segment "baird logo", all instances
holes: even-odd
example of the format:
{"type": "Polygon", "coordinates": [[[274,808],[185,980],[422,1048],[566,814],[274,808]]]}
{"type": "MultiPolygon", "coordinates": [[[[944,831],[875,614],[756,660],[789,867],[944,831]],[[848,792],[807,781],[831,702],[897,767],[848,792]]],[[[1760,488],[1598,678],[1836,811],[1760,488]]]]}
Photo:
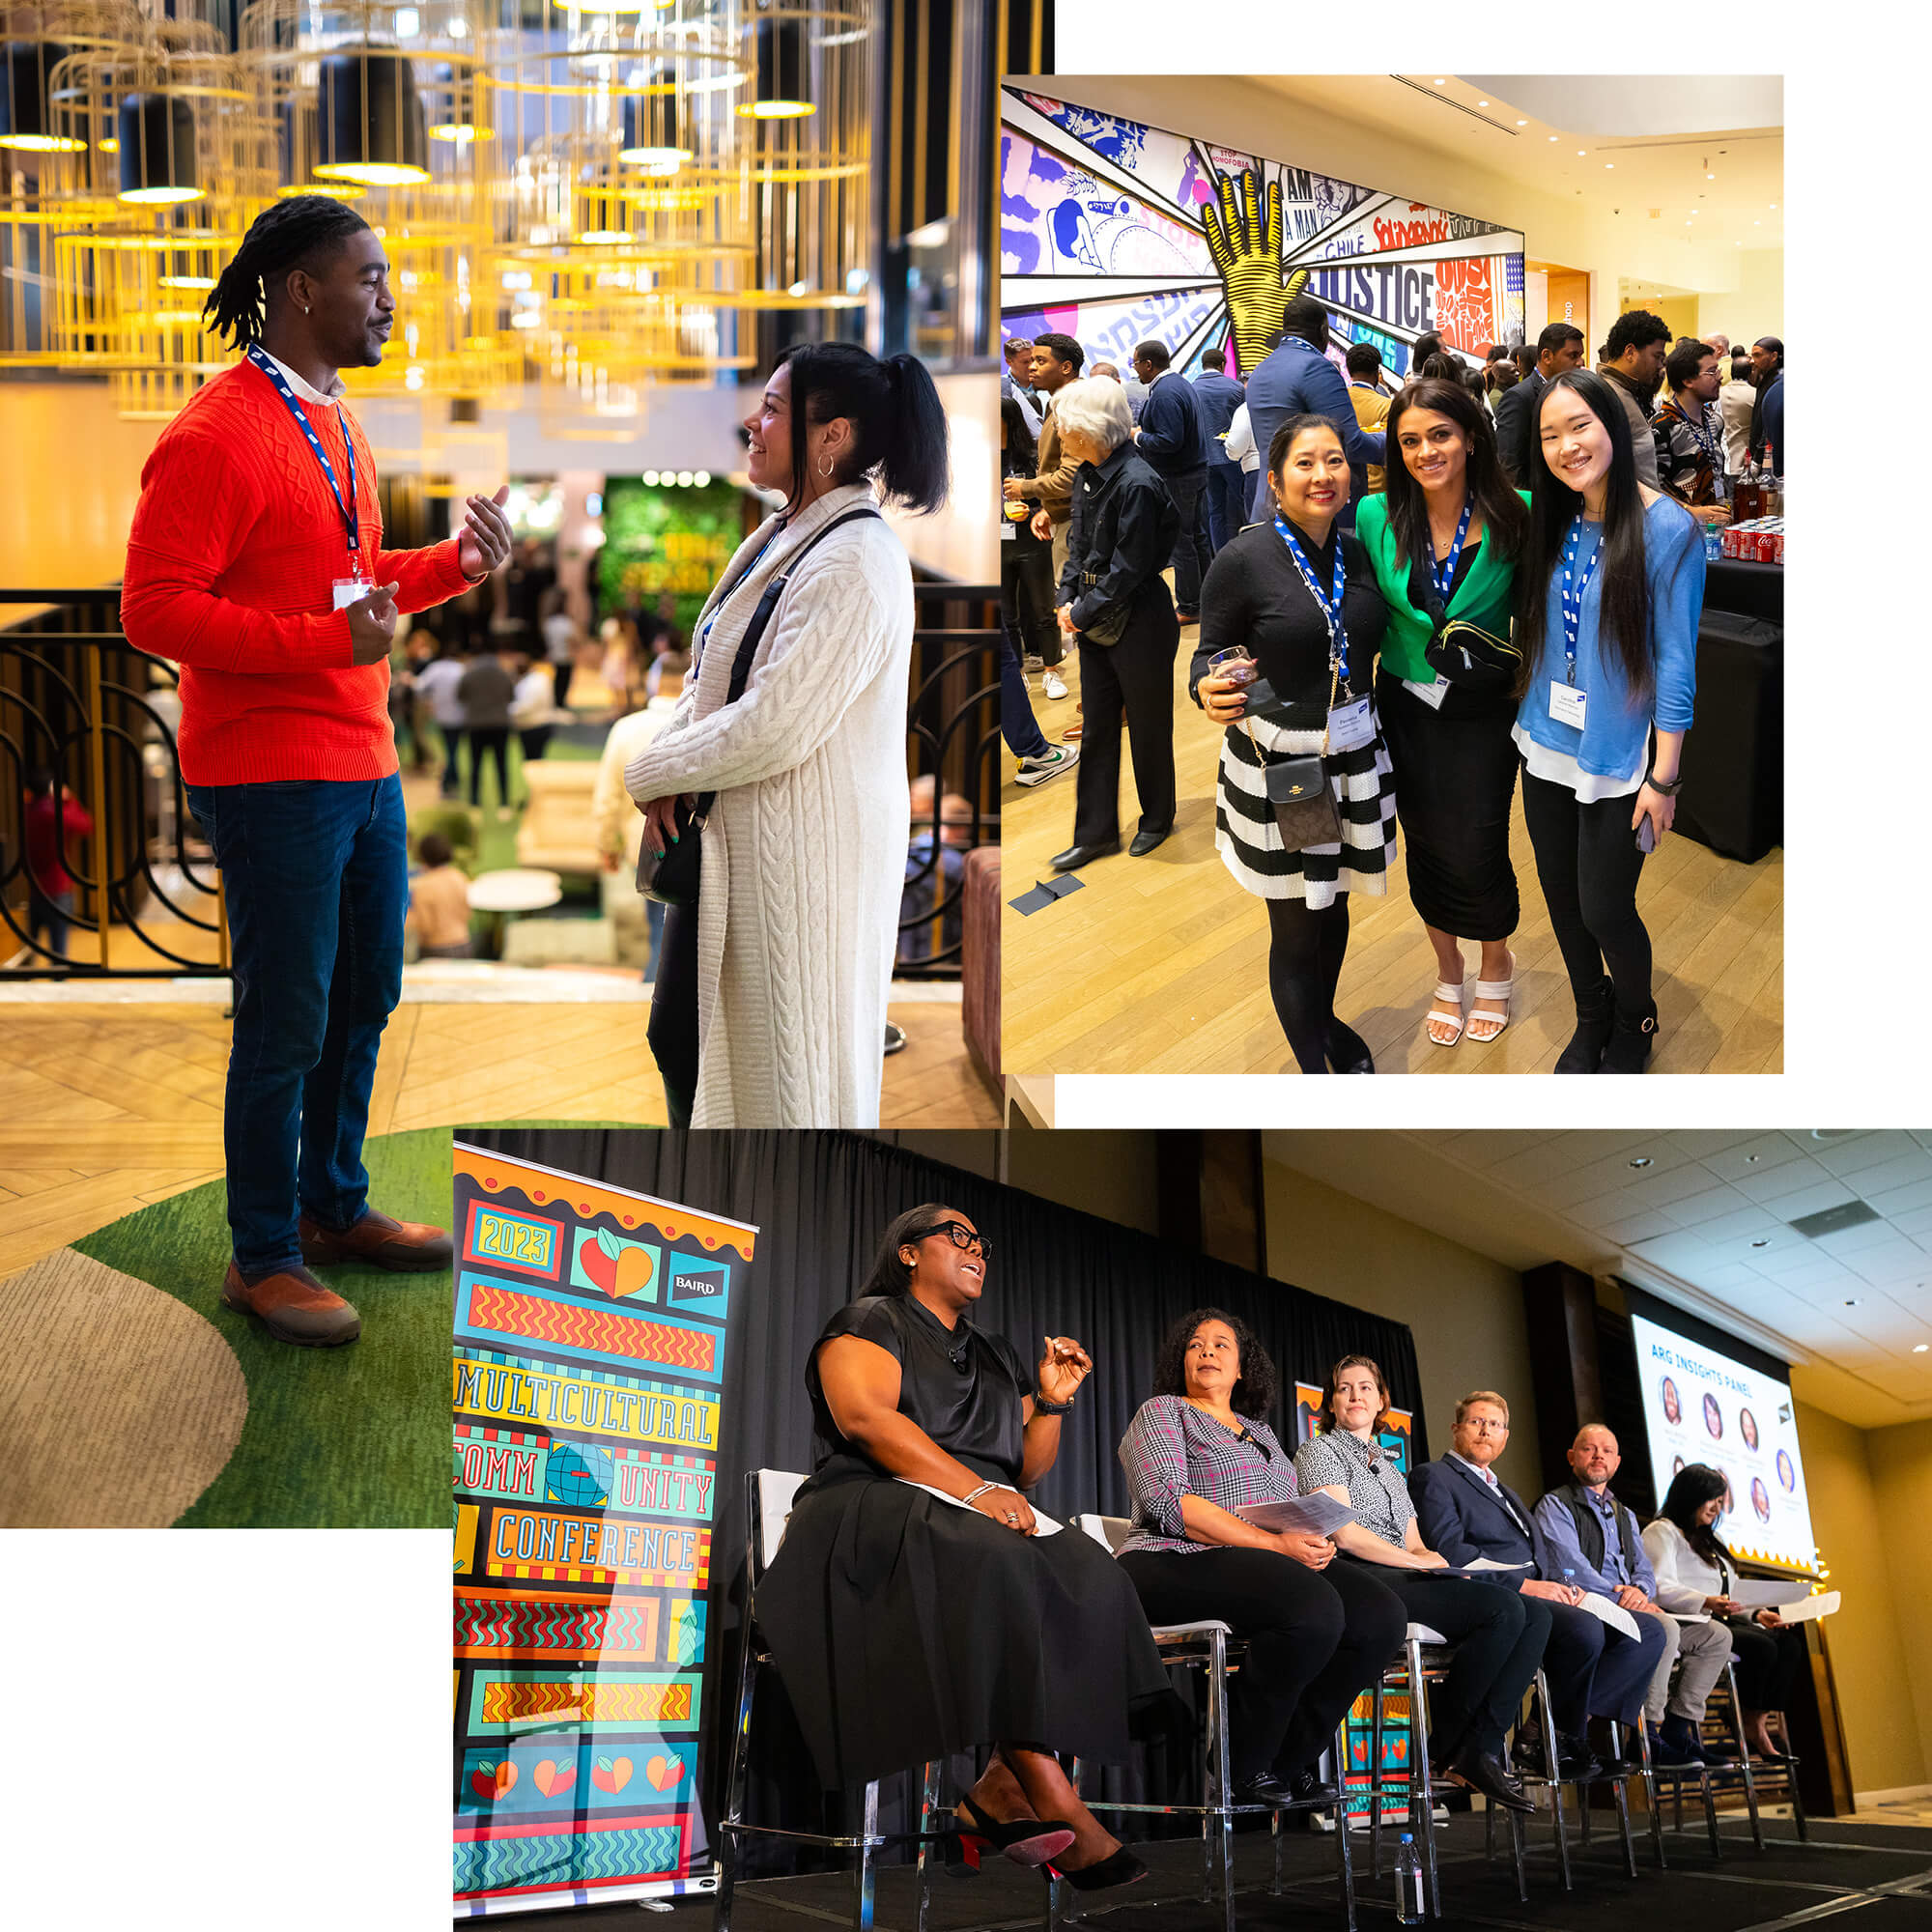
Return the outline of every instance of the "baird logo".
{"type": "Polygon", "coordinates": [[[715,1277],[704,1274],[677,1274],[673,1280],[673,1290],[677,1294],[712,1295],[719,1292],[719,1283],[715,1277]]]}

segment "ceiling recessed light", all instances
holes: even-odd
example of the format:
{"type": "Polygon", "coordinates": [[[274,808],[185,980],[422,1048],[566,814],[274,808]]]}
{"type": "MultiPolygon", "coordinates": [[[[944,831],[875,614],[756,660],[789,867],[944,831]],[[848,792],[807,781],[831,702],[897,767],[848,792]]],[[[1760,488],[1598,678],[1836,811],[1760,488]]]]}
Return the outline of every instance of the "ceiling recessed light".
{"type": "Polygon", "coordinates": [[[1578,157],[1585,157],[1587,151],[1580,150],[1577,152],[1578,157]]]}
{"type": "Polygon", "coordinates": [[[1848,1307],[1856,1307],[1861,1304],[1860,1298],[1849,1298],[1844,1301],[1844,1305],[1848,1307]]]}
{"type": "Polygon", "coordinates": [[[1520,118],[1515,125],[1521,127],[1528,125],[1526,119],[1520,118]]]}
{"type": "Polygon", "coordinates": [[[1547,138],[1551,142],[1555,142],[1559,137],[1557,134],[1552,134],[1547,138]]]}
{"type": "Polygon", "coordinates": [[[1768,1238],[1761,1237],[1752,1240],[1749,1245],[1754,1249],[1763,1249],[1770,1245],[1768,1238]]]}
{"type": "Polygon", "coordinates": [[[1646,1168],[1652,1164],[1652,1157],[1645,1156],[1631,1159],[1627,1164],[1634,1169],[1641,1169],[1646,1168]]]}
{"type": "Polygon", "coordinates": [[[1769,209],[1774,212],[1777,209],[1777,204],[1769,204],[1769,209]]]}
{"type": "Polygon", "coordinates": [[[1928,1348],[1932,1348],[1932,1345],[1923,1343],[1914,1346],[1913,1352],[1927,1352],[1928,1348]]]}
{"type": "Polygon", "coordinates": [[[1433,84],[1438,87],[1445,85],[1445,80],[1441,76],[1435,79],[1433,84]]]}
{"type": "Polygon", "coordinates": [[[1479,107],[1488,107],[1490,104],[1487,99],[1479,99],[1478,104],[1479,107]]]}
{"type": "Polygon", "coordinates": [[[1604,164],[1606,169],[1613,169],[1615,163],[1605,163],[1604,164]]]}
{"type": "Polygon", "coordinates": [[[1745,1158],[1748,1164],[1755,1164],[1760,1161],[1761,1155],[1754,1153],[1749,1153],[1745,1158]]]}
{"type": "Polygon", "coordinates": [[[1715,173],[1707,173],[1706,177],[1707,181],[1715,181],[1715,173]]]}

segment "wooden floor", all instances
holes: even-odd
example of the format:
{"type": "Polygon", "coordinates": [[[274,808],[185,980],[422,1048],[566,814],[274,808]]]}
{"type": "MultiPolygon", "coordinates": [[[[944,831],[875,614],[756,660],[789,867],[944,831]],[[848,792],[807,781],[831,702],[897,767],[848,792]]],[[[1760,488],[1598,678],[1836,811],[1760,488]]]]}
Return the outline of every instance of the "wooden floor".
{"type": "MultiPolygon", "coordinates": [[[[1214,786],[1221,733],[1186,697],[1186,668],[1197,632],[1187,627],[1177,663],[1175,728],[1179,805],[1175,835],[1148,858],[1109,857],[1079,871],[1084,890],[1029,918],[1007,910],[1003,932],[1003,1055],[1014,1074],[1296,1072],[1271,1005],[1266,982],[1267,923],[1263,904],[1236,884],[1214,848],[1214,786]]],[[[1669,1072],[1780,1072],[1782,1062],[1782,849],[1748,867],[1672,836],[1644,866],[1637,902],[1653,939],[1660,1031],[1652,1070],[1669,1072]]],[[[1493,1043],[1435,1047],[1421,1026],[1435,981],[1434,952],[1408,900],[1400,860],[1381,898],[1356,895],[1336,1011],[1369,1042],[1379,1072],[1548,1072],[1575,1026],[1574,1006],[1538,884],[1518,796],[1511,844],[1522,900],[1513,1022],[1493,1043]]],[[[1071,842],[1075,776],[1028,789],[1011,782],[1017,762],[1007,753],[1003,803],[1004,880],[1009,902],[1048,873],[1048,858],[1071,842]]],[[[1075,722],[1079,671],[1069,659],[1066,699],[1047,700],[1037,678],[1029,680],[1036,716],[1051,740],[1075,722]]],[[[1139,814],[1123,733],[1122,828],[1130,839],[1139,814]]],[[[1466,947],[1473,983],[1477,948],[1466,947]]]]}
{"type": "MultiPolygon", "coordinates": [[[[219,1177],[223,1169],[222,1106],[229,1029],[218,1005],[0,1005],[0,1275],[4,1275],[148,1203],[219,1177]]],[[[371,1133],[504,1120],[594,1120],[664,1124],[663,1096],[644,1040],[645,1006],[410,1005],[398,1009],[385,1031],[372,1099],[371,1133]]],[[[909,1035],[906,1049],[886,1061],[882,1124],[893,1128],[998,1126],[1000,1110],[966,1062],[955,1003],[895,1004],[889,1010],[909,1035]]]]}

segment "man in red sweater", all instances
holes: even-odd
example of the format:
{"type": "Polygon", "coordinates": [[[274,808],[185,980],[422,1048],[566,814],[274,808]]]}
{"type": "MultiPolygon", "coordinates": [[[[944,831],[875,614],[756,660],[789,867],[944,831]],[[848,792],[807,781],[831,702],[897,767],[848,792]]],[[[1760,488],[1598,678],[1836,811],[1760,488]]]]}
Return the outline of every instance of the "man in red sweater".
{"type": "Polygon", "coordinates": [[[182,665],[179,750],[189,804],[215,850],[232,935],[236,1009],[225,1109],[228,1211],[234,1248],[222,1298],[290,1343],[329,1346],[356,1339],[360,1318],[304,1264],[438,1270],[451,1262],[448,1234],[372,1210],[361,1152],[380,1037],[400,994],[407,883],[407,826],[386,696],[395,616],[449,600],[501,563],[511,544],[503,498],[469,497],[460,536],[419,552],[384,552],[372,454],[359,426],[340,404],[340,368],[380,363],[395,310],[382,241],[358,214],[330,197],[299,196],[275,204],[253,224],[208,302],[214,327],[247,351],[242,362],[207,384],[160,435],[144,470],[122,592],[123,627],[131,643],[182,665]]]}

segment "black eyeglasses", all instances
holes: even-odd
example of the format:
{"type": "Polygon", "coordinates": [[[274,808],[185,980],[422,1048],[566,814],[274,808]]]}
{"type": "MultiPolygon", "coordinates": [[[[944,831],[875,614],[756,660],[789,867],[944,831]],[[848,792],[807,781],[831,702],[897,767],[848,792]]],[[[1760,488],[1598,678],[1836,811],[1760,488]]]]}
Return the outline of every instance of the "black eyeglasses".
{"type": "Polygon", "coordinates": [[[982,1260],[989,1260],[992,1250],[992,1243],[986,1236],[957,1221],[947,1221],[925,1228],[907,1237],[911,1241],[919,1241],[937,1234],[946,1234],[956,1248],[968,1251],[976,1250],[982,1260]]]}

